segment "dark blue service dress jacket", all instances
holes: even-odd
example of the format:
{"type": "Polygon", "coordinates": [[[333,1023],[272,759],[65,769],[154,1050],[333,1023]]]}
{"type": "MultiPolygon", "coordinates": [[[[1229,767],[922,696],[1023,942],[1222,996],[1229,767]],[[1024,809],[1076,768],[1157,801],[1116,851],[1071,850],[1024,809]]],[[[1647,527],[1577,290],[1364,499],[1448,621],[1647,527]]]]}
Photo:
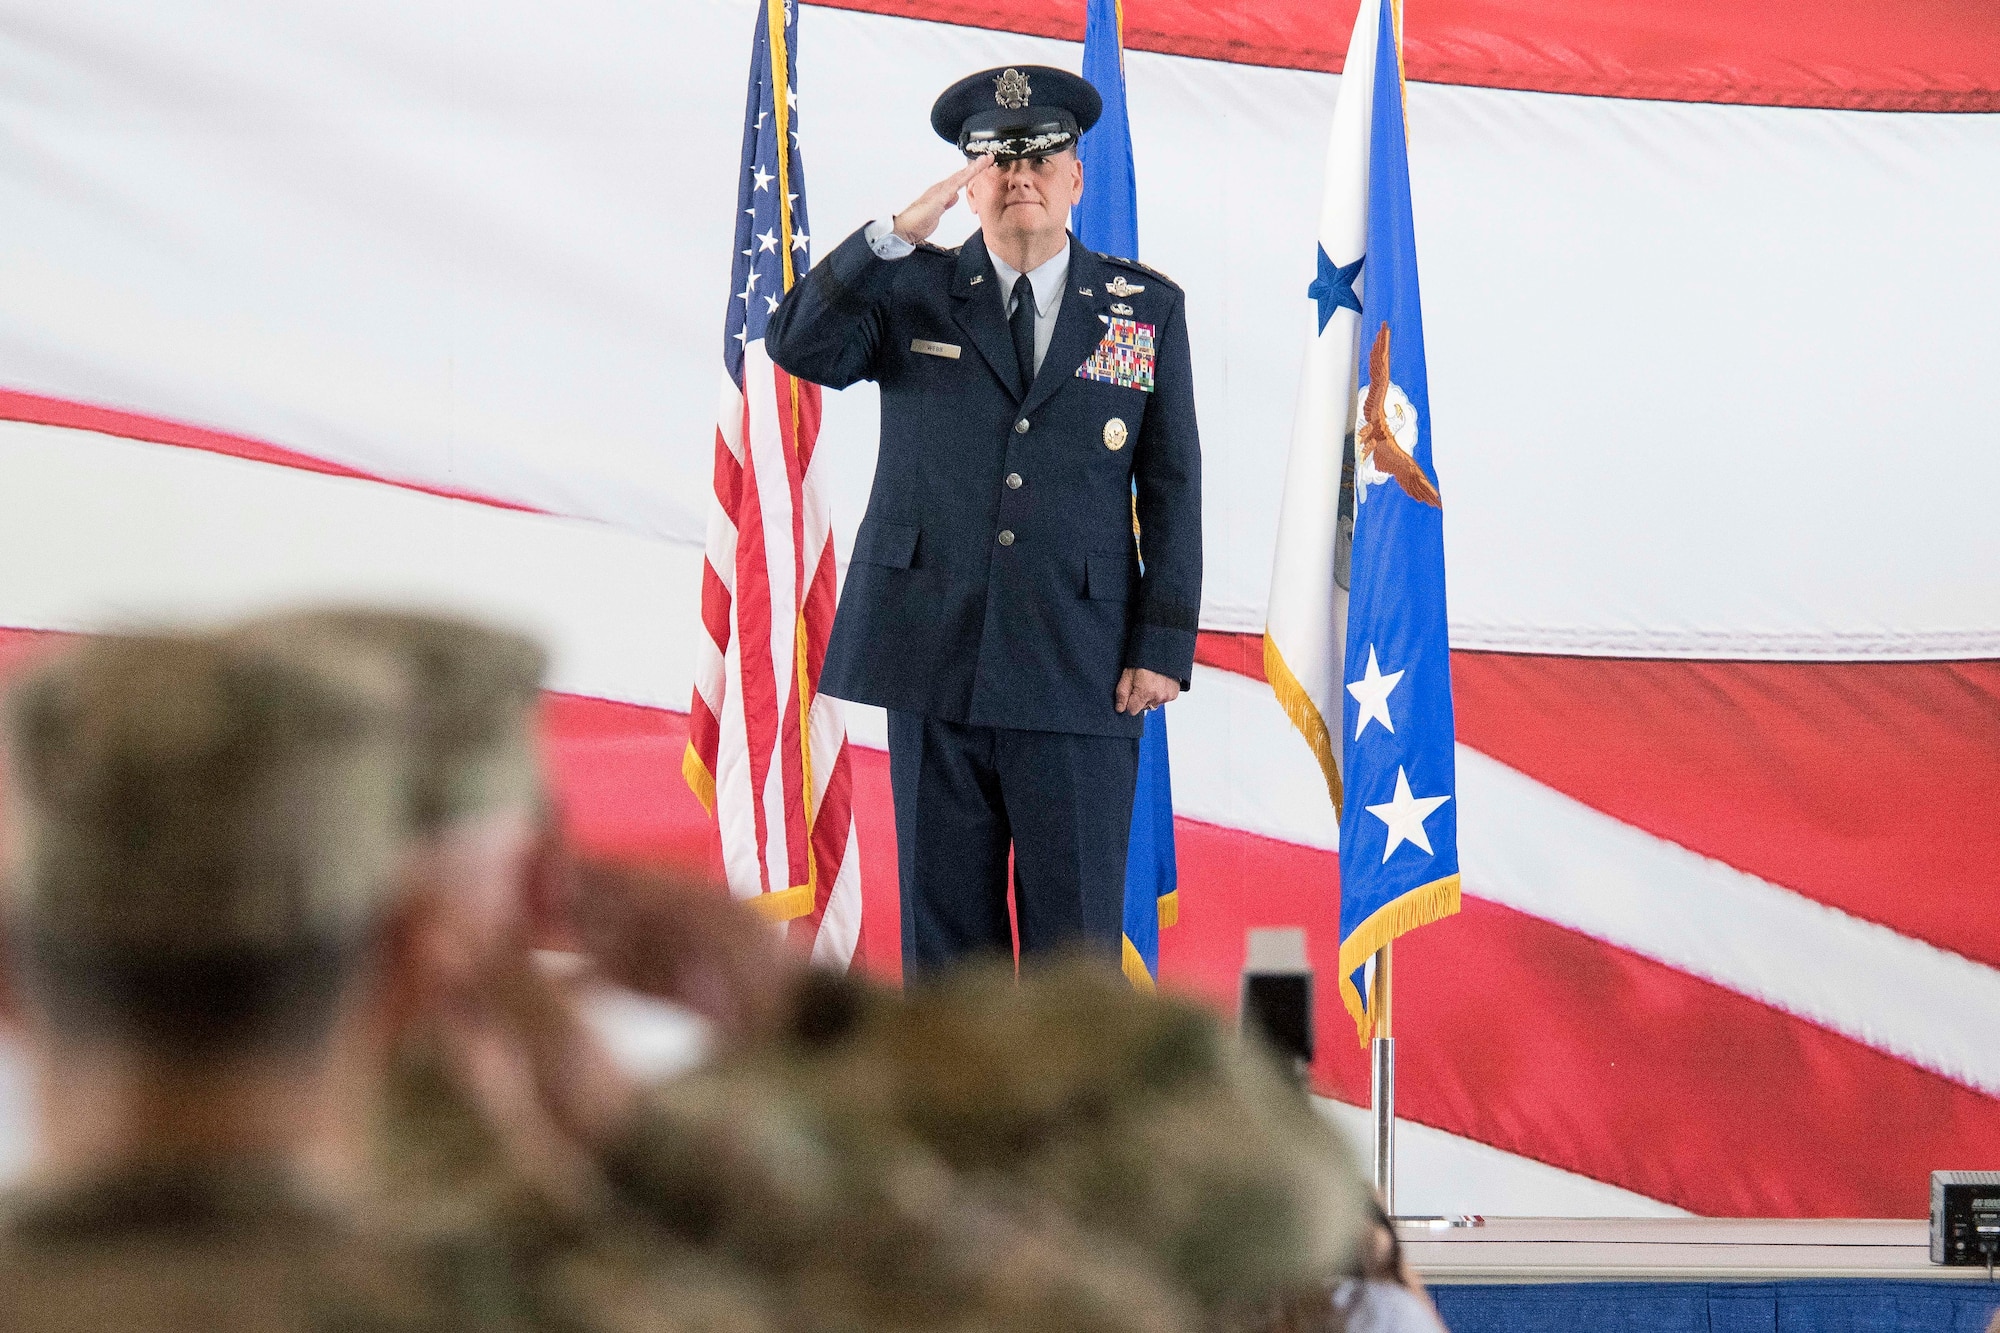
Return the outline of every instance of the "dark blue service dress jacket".
{"type": "Polygon", "coordinates": [[[995,270],[977,233],[956,251],[925,245],[900,260],[882,261],[857,231],[795,285],[769,322],[765,344],[774,361],[792,374],[836,389],[869,378],[881,386],[880,446],[871,497],[857,535],[819,685],[829,695],[970,725],[1137,737],[1143,720],[1116,713],[1114,695],[1123,668],[1140,666],[1190,684],[1201,586],[1200,457],[1182,291],[1152,269],[1089,251],[1072,237],[1065,293],[1044,361],[1024,398],[995,270]]]}

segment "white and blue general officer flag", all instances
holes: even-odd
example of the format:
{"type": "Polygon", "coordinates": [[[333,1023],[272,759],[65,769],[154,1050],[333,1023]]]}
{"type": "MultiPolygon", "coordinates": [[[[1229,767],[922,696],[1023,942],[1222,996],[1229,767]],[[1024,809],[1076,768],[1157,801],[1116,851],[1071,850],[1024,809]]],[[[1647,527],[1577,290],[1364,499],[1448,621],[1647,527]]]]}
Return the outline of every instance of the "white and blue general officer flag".
{"type": "Polygon", "coordinates": [[[1267,675],[1287,712],[1315,751],[1340,818],[1339,990],[1365,1042],[1375,1027],[1363,975],[1368,958],[1397,936],[1459,910],[1459,888],[1454,751],[1440,490],[1435,473],[1409,178],[1398,35],[1389,0],[1364,0],[1356,21],[1335,116],[1311,297],[1313,331],[1302,379],[1283,506],[1265,646],[1267,675]]]}

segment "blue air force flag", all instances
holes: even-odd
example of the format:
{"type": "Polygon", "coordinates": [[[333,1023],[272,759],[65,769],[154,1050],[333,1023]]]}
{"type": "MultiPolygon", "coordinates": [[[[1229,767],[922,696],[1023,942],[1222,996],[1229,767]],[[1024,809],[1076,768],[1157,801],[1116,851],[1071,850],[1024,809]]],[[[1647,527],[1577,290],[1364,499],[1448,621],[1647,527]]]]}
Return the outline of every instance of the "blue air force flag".
{"type": "Polygon", "coordinates": [[[1411,204],[1398,37],[1389,0],[1363,0],[1351,41],[1333,127],[1311,297],[1313,331],[1302,379],[1284,496],[1265,645],[1267,675],[1287,712],[1314,750],[1341,818],[1340,992],[1365,1042],[1374,1028],[1363,968],[1372,954],[1400,934],[1459,910],[1454,758],[1440,492],[1436,481],[1411,204]]]}
{"type": "MultiPolygon", "coordinates": [[[[1121,257],[1137,259],[1136,194],[1122,60],[1122,15],[1117,0],[1088,0],[1082,73],[1103,98],[1103,112],[1097,124],[1083,136],[1078,152],[1084,168],[1084,191],[1073,216],[1074,233],[1087,248],[1121,257]]],[[[1124,912],[1123,964],[1134,986],[1151,990],[1158,978],[1159,929],[1174,924],[1177,914],[1177,871],[1165,709],[1146,714],[1128,843],[1124,912]]],[[[1136,534],[1143,558],[1143,534],[1136,534]]]]}

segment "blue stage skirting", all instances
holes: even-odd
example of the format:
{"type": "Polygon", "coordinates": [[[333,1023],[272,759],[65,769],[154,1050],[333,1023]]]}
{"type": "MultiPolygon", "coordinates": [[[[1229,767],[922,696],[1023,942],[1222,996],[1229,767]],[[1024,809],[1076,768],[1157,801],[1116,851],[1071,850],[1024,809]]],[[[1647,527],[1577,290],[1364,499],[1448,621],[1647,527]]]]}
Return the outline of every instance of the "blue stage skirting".
{"type": "Polygon", "coordinates": [[[1430,1289],[1451,1333],[1984,1333],[2000,1300],[2000,1286],[1979,1282],[1817,1280],[1771,1283],[1601,1283],[1510,1285],[1440,1285],[1430,1289]]]}

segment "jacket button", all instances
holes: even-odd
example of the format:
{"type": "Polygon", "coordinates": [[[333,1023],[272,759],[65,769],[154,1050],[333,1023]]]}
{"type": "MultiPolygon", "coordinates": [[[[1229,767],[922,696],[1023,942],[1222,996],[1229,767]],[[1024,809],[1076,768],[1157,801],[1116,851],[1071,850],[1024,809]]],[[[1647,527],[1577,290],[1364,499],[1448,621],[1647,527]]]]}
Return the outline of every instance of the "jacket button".
{"type": "Polygon", "coordinates": [[[1025,417],[1016,421],[1014,429],[1017,434],[1026,434],[1030,428],[1030,423],[1025,417]]]}
{"type": "Polygon", "coordinates": [[[998,535],[999,544],[1003,546],[1011,546],[1015,540],[1015,534],[1010,530],[1003,530],[998,535]]]}
{"type": "Polygon", "coordinates": [[[1009,473],[1005,479],[1005,484],[1009,489],[1018,490],[1023,484],[1023,480],[1019,473],[1009,473]]]}

